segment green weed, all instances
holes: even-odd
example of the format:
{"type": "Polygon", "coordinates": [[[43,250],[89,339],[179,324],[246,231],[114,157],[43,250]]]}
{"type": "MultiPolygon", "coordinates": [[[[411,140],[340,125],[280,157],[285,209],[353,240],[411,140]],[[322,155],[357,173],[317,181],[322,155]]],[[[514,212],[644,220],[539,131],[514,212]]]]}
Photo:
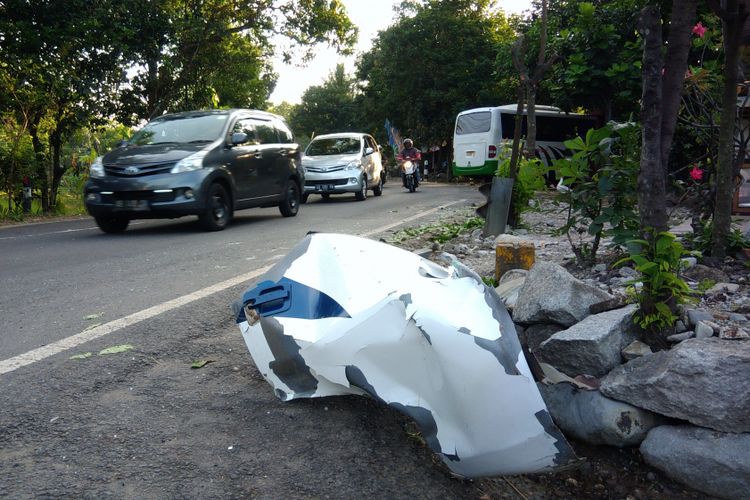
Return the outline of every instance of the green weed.
{"type": "Polygon", "coordinates": [[[428,234],[432,236],[428,239],[433,242],[444,243],[453,239],[459,235],[466,232],[471,231],[484,225],[484,220],[478,217],[472,217],[461,223],[440,223],[432,224],[411,228],[406,228],[397,232],[390,238],[390,242],[396,244],[428,234]]]}

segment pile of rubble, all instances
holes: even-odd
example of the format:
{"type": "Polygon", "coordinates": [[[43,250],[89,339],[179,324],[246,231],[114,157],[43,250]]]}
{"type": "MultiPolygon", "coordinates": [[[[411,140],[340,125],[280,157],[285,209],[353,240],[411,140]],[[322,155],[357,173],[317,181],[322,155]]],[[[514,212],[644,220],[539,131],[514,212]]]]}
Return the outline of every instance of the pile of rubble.
{"type": "MultiPolygon", "coordinates": [[[[677,481],[704,493],[724,498],[750,498],[750,273],[746,261],[730,258],[717,267],[704,266],[692,257],[683,260],[682,276],[697,293],[698,302],[683,309],[674,334],[669,337],[671,349],[654,352],[632,320],[635,305],[626,305],[626,289],[638,272],[629,267],[612,267],[605,251],[601,263],[591,268],[577,268],[567,240],[550,231],[560,225],[549,212],[539,212],[524,220],[529,227],[498,238],[485,238],[478,230],[431,249],[452,253],[482,276],[499,278],[496,290],[508,307],[553,419],[568,437],[588,444],[639,448],[644,461],[677,481]],[[497,275],[496,251],[499,241],[531,244],[536,251],[536,263],[529,271],[516,269],[497,275]]],[[[414,242],[415,248],[426,246],[424,242],[414,242]]]]}

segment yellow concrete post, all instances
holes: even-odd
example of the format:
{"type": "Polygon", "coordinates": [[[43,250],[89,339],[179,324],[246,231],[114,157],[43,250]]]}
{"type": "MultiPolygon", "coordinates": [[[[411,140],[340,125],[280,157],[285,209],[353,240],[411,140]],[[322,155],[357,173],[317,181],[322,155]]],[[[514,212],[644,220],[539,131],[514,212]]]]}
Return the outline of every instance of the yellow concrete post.
{"type": "Polygon", "coordinates": [[[535,262],[535,248],[533,242],[527,241],[511,235],[501,235],[495,241],[496,249],[495,279],[499,280],[506,271],[513,269],[524,269],[529,270],[535,262]]]}

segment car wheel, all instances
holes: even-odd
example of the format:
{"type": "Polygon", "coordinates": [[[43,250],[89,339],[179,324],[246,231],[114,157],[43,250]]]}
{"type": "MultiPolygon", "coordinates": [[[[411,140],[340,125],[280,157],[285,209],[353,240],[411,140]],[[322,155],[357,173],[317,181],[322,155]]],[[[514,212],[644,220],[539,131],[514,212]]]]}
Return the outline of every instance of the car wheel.
{"type": "Polygon", "coordinates": [[[301,195],[300,194],[300,190],[298,185],[295,181],[290,179],[286,184],[284,197],[279,206],[279,210],[284,217],[290,217],[294,216],[298,213],[301,195]]]}
{"type": "Polygon", "coordinates": [[[130,221],[126,218],[118,217],[95,217],[96,223],[101,230],[106,233],[110,234],[114,234],[124,232],[128,226],[130,221]]]}
{"type": "Polygon", "coordinates": [[[355,194],[355,197],[357,201],[364,201],[367,197],[367,178],[363,176],[361,185],[361,189],[355,194]]]}
{"type": "Polygon", "coordinates": [[[204,229],[210,231],[216,231],[223,230],[228,224],[232,216],[232,212],[229,197],[224,187],[218,183],[214,183],[208,189],[206,198],[207,202],[204,213],[199,216],[199,220],[204,229]]]}
{"type": "Polygon", "coordinates": [[[301,198],[301,203],[303,204],[307,203],[309,197],[309,193],[304,193],[301,198]]]}
{"type": "Polygon", "coordinates": [[[384,179],[384,175],[382,172],[380,178],[378,185],[377,186],[373,188],[373,192],[374,196],[381,196],[383,191],[384,179]]]}

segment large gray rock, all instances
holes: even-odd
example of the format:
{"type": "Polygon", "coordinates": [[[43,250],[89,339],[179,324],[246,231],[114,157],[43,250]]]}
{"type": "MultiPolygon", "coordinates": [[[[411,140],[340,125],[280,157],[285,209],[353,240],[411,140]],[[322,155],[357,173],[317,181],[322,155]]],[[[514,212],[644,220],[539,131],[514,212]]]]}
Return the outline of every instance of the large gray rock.
{"type": "Polygon", "coordinates": [[[750,432],[750,342],[709,338],[686,340],[672,349],[633,360],[615,369],[601,381],[601,391],[605,395],[663,415],[689,421],[694,424],[727,432],[750,432]]]}
{"type": "Polygon", "coordinates": [[[621,350],[636,339],[635,328],[631,318],[636,306],[631,306],[590,316],[569,328],[553,335],[539,346],[535,354],[540,361],[550,364],[567,375],[574,377],[580,374],[585,374],[601,377],[620,364],[622,360],[621,350]]]}
{"type": "Polygon", "coordinates": [[[575,278],[563,268],[555,263],[542,261],[536,263],[530,270],[516,302],[513,314],[514,321],[521,323],[556,323],[566,326],[570,326],[584,319],[589,313],[589,307],[594,304],[611,299],[611,295],[593,286],[586,284],[575,278]]]}
{"type": "Polygon", "coordinates": [[[652,429],[640,447],[641,453],[648,464],[660,470],[673,479],[702,492],[722,498],[733,499],[750,498],[750,434],[728,434],[691,426],[661,426],[652,429]]]}
{"type": "Polygon", "coordinates": [[[534,324],[525,329],[524,334],[523,341],[530,351],[533,352],[537,350],[541,344],[555,334],[563,330],[564,328],[557,324],[534,324]]]}
{"type": "Polygon", "coordinates": [[[554,421],[566,435],[580,441],[596,445],[609,445],[619,447],[635,446],[642,442],[649,430],[664,423],[666,419],[647,411],[622,402],[609,399],[601,395],[599,391],[582,390],[569,383],[562,382],[554,385],[538,384],[541,394],[554,421]]]}
{"type": "Polygon", "coordinates": [[[513,310],[518,299],[519,293],[522,288],[526,278],[520,278],[509,280],[502,282],[495,288],[496,293],[499,295],[508,310],[513,310]]]}

